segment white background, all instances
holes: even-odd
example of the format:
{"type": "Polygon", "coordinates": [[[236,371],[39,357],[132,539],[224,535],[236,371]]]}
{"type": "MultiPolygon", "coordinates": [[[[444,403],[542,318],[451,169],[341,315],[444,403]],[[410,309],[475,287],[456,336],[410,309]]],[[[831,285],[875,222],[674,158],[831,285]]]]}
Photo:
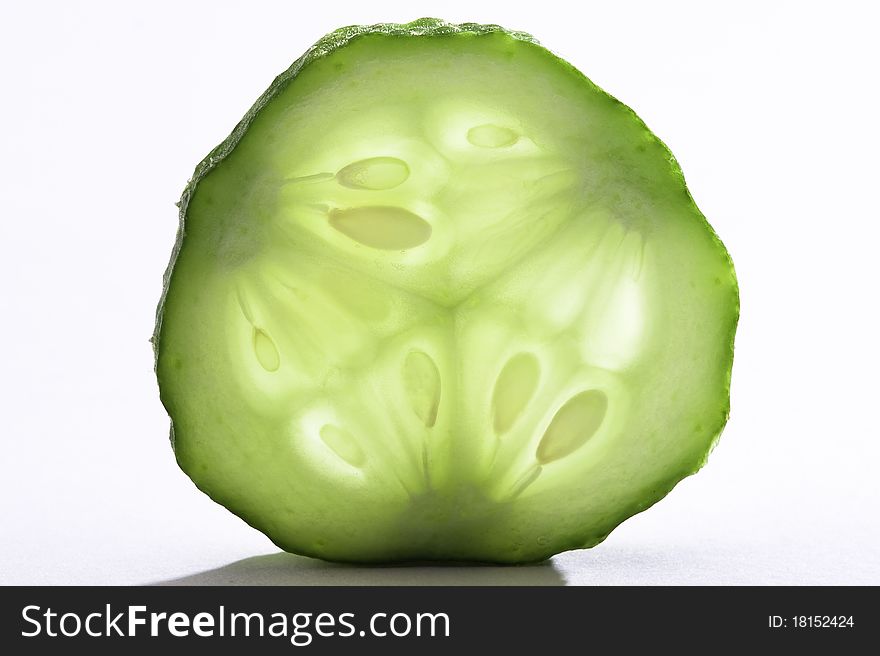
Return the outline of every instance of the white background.
{"type": "Polygon", "coordinates": [[[295,583],[880,584],[878,377],[877,249],[880,236],[877,15],[869,15],[871,3],[751,3],[561,2],[334,2],[14,3],[0,17],[0,409],[0,584],[141,583],[181,579],[190,582],[295,583]],[[628,521],[595,550],[566,553],[541,566],[514,568],[452,567],[350,568],[292,556],[252,557],[278,553],[270,541],[197,491],[175,464],[167,439],[168,421],[158,398],[148,337],[177,223],[175,201],[197,162],[222,139],[274,77],[323,33],[344,24],[409,20],[423,15],[501,24],[530,32],[636,111],[676,154],[698,204],[731,250],[741,284],[742,310],[734,369],[731,420],[706,469],[679,485],[661,504],[628,521]]]}

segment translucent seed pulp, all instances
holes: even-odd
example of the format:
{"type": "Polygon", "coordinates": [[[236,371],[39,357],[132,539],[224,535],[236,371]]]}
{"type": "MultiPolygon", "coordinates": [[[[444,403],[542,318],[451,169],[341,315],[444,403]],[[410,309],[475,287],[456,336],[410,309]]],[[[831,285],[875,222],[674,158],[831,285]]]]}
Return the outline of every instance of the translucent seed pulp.
{"type": "MultiPolygon", "coordinates": [[[[565,162],[543,154],[507,151],[528,136],[499,124],[484,121],[466,128],[466,141],[477,155],[485,152],[492,160],[470,160],[457,178],[454,156],[448,165],[453,173],[446,182],[458,192],[429,195],[424,189],[435,188],[443,181],[413,176],[411,164],[403,158],[388,155],[354,158],[334,174],[314,173],[292,179],[315,184],[299,186],[293,197],[301,204],[322,208],[328,226],[355,244],[369,248],[365,262],[382,263],[383,252],[413,250],[436,239],[448,240],[450,229],[464,242],[447,257],[479,267],[487,262],[488,244],[502,257],[512,254],[509,236],[520,230],[523,251],[537,250],[534,229],[547,221],[548,208],[563,207],[553,218],[562,225],[580,225],[564,201],[577,178],[565,162]],[[416,198],[416,206],[432,205],[454,220],[437,232],[420,214],[406,207],[416,198]],[[523,203],[523,198],[542,199],[540,204],[523,203]],[[508,190],[524,190],[524,197],[509,194],[508,190]],[[405,182],[416,196],[401,192],[405,182]]],[[[644,244],[618,235],[619,230],[595,227],[586,241],[587,248],[542,269],[538,302],[525,298],[522,321],[539,323],[547,319],[580,347],[585,366],[616,366],[635,351],[645,322],[639,299],[644,244]],[[639,266],[629,263],[636,244],[639,266]]],[[[316,295],[299,291],[316,283],[308,273],[303,284],[284,283],[296,292],[291,299],[297,307],[288,318],[274,322],[295,332],[309,326],[311,346],[302,339],[290,340],[297,345],[290,351],[301,354],[320,348],[314,359],[336,360],[343,351],[358,357],[365,352],[367,342],[358,345],[355,336],[376,321],[386,321],[396,285],[375,292],[372,270],[347,269],[355,250],[335,260],[346,273],[321,276],[316,295]]],[[[539,358],[528,349],[506,356],[494,379],[490,405],[484,411],[496,441],[531,444],[540,410],[531,411],[544,373],[539,358]]],[[[539,478],[544,466],[572,455],[593,437],[604,421],[609,399],[602,390],[588,390],[571,397],[556,412],[513,486],[517,496],[539,478]]],[[[443,382],[436,359],[420,348],[409,350],[401,362],[399,383],[406,412],[428,430],[437,426],[443,382]]],[[[328,423],[319,430],[322,441],[343,460],[358,468],[364,463],[364,451],[347,428],[328,423]]],[[[265,330],[254,328],[254,353],[263,369],[272,373],[281,366],[278,347],[265,330]]],[[[525,290],[503,291],[503,281],[517,279],[510,266],[497,269],[501,293],[521,297],[525,290]]],[[[428,460],[427,444],[409,435],[400,436],[404,442],[415,441],[408,450],[428,460]]],[[[445,172],[409,153],[417,172],[445,172]]],[[[398,266],[392,275],[401,277],[419,269],[421,260],[408,269],[398,266]]],[[[332,242],[326,249],[348,249],[346,242],[332,242]]],[[[557,246],[584,236],[558,237],[557,246]]],[[[449,125],[462,126],[461,118],[453,118],[449,125]]],[[[455,143],[454,135],[445,136],[447,143],[455,143]]]]}

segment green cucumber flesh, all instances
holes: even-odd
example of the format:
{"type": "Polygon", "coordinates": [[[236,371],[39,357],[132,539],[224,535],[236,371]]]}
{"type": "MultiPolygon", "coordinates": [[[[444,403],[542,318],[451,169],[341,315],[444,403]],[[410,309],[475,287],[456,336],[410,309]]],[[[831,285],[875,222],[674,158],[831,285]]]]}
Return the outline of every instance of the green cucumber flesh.
{"type": "Polygon", "coordinates": [[[154,343],[162,402],[171,416],[174,451],[181,467],[203,491],[292,552],[345,561],[447,559],[510,562],[537,561],[564,550],[597,544],[621,521],[660,500],[678,481],[701,467],[727,419],[738,291],[730,257],[690,197],[674,157],[633,112],[527,36],[499,28],[426,19],[405,25],[346,28],[325,37],[276,80],[227,140],[199,165],[181,200],[181,226],[158,314],[154,343]]]}

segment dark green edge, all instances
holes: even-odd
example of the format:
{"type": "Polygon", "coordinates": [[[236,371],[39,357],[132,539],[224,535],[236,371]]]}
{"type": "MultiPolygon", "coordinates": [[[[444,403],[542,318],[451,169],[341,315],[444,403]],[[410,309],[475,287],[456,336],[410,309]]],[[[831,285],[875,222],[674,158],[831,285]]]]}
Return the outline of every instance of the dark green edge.
{"type": "MultiPolygon", "coordinates": [[[[186,232],[185,227],[188,205],[200,181],[233,151],[263,107],[273,100],[306,66],[364,35],[383,34],[394,36],[435,36],[461,34],[481,35],[499,32],[515,39],[544,48],[534,37],[525,32],[508,30],[498,25],[470,23],[454,24],[435,18],[421,18],[406,24],[392,23],[346,26],[327,34],[312,46],[286,70],[278,76],[247,112],[227,138],[211,151],[198,165],[184,189],[179,202],[179,225],[170,260],[163,276],[163,286],[156,312],[154,331],[150,340],[154,353],[154,372],[158,373],[158,363],[164,307],[174,269],[186,232]]],[[[670,166],[670,173],[681,185],[694,211],[709,231],[714,242],[727,261],[735,294],[736,308],[728,328],[730,365],[725,373],[726,401],[720,422],[713,429],[714,435],[705,454],[694,467],[677,472],[651,492],[650,501],[637,503],[625,510],[604,535],[564,544],[531,561],[485,561],[498,564],[526,564],[540,562],[566,550],[590,548],[599,544],[622,522],[646,510],[661,500],[682,480],[696,473],[704,466],[719,440],[730,414],[730,391],[735,335],[740,313],[739,288],[733,262],[725,246],[696,204],[688,188],[681,168],[666,144],[656,136],[631,108],[600,88],[569,62],[548,51],[563,66],[580,77],[596,92],[604,95],[620,106],[666,153],[670,166]]],[[[169,415],[171,445],[175,444],[173,419],[169,415]]],[[[327,560],[323,555],[298,550],[299,554],[327,560]]],[[[239,515],[246,523],[259,530],[248,518],[239,515]]],[[[288,550],[267,535],[280,549],[288,550]]],[[[214,499],[208,490],[202,491],[214,499]]]]}

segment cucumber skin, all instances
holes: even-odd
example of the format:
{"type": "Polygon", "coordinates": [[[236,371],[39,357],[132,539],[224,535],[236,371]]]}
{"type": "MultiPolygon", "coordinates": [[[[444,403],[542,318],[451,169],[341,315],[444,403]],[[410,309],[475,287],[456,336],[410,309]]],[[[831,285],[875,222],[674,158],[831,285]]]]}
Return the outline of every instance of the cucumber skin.
{"type": "MultiPolygon", "coordinates": [[[[687,187],[683,173],[673,154],[632,109],[596,85],[570,63],[547,50],[530,34],[520,31],[509,30],[499,25],[470,23],[453,24],[437,18],[422,18],[408,23],[384,23],[372,25],[353,25],[340,28],[321,38],[274,80],[235,126],[230,134],[197,165],[178,202],[178,228],[170,259],[163,276],[162,291],[155,315],[154,331],[150,339],[154,356],[154,373],[158,376],[164,310],[175,268],[185,237],[188,206],[200,182],[234,150],[262,109],[287,87],[307,66],[363,36],[379,34],[402,37],[500,34],[544,50],[561,66],[580,77],[587,86],[619,106],[667,156],[672,184],[678,185],[685,194],[695,216],[699,218],[728,266],[734,301],[727,325],[729,364],[725,371],[725,395],[719,422],[712,430],[713,436],[705,453],[694,465],[671,473],[663,483],[643,492],[642,499],[618,511],[616,519],[607,523],[610,528],[601,535],[591,532],[580,541],[548,544],[543,551],[533,556],[506,558],[500,554],[494,557],[481,558],[478,562],[501,564],[524,564],[541,562],[560,552],[573,549],[590,548],[599,544],[623,521],[649,508],[662,499],[683,479],[694,474],[704,466],[719,440],[730,414],[730,389],[736,330],[740,315],[740,292],[733,262],[725,246],[697,206],[687,187]]],[[[295,550],[267,535],[279,548],[306,556],[342,562],[365,563],[389,562],[389,559],[328,558],[326,554],[308,552],[298,546],[295,550]]],[[[169,413],[170,427],[169,438],[176,455],[174,422],[169,413]]],[[[256,524],[243,515],[239,515],[246,523],[263,532],[256,524]]],[[[216,501],[210,490],[199,488],[216,501]]],[[[440,557],[436,560],[461,560],[454,557],[446,558],[440,557]]],[[[160,396],[162,385],[159,377],[160,396]]]]}

